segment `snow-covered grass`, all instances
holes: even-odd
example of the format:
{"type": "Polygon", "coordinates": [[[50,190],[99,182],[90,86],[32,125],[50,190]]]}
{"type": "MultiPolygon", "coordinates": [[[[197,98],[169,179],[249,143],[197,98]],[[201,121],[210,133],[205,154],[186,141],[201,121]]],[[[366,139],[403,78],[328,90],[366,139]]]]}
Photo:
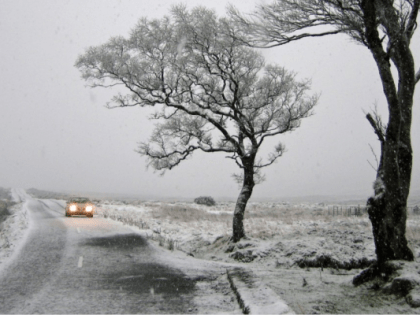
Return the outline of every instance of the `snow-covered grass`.
{"type": "MultiPolygon", "coordinates": [[[[212,207],[190,203],[181,203],[146,202],[133,205],[118,205],[119,202],[106,201],[98,206],[97,214],[142,229],[150,238],[158,240],[163,245],[171,246],[175,243],[175,248],[199,257],[226,261],[237,260],[247,262],[258,261],[279,266],[297,264],[302,266],[334,265],[343,268],[363,267],[374,259],[374,248],[370,224],[367,215],[359,216],[329,216],[327,207],[268,203],[250,203],[244,219],[247,239],[240,242],[235,246],[228,245],[228,240],[232,232],[231,226],[234,203],[222,203],[212,207]]],[[[412,233],[420,234],[413,224],[412,233]]]]}
{"type": "MultiPolygon", "coordinates": [[[[129,205],[112,201],[107,201],[100,204],[97,210],[98,215],[137,227],[141,233],[161,246],[171,249],[171,243],[176,251],[182,251],[197,258],[230,263],[241,263],[279,295],[297,313],[420,313],[420,308],[411,308],[406,299],[420,302],[420,291],[414,290],[409,295],[389,294],[388,288],[394,282],[370,283],[356,287],[352,283],[353,277],[358,274],[375,260],[375,250],[370,221],[366,213],[359,216],[336,215],[332,217],[327,205],[264,203],[252,203],[248,206],[245,217],[246,238],[235,244],[228,242],[232,232],[231,223],[235,203],[225,202],[212,207],[182,202],[139,202],[129,205]]],[[[409,212],[407,223],[407,238],[416,258],[420,253],[420,216],[409,212]]],[[[420,264],[410,262],[395,276],[397,280],[408,272],[420,273],[420,264]]],[[[409,277],[409,281],[415,280],[419,277],[409,277]]]]}
{"type": "Polygon", "coordinates": [[[29,213],[25,203],[20,202],[8,208],[8,210],[10,213],[0,225],[0,269],[4,268],[8,262],[13,261],[12,256],[16,255],[24,244],[28,233],[30,224],[29,213]]]}
{"type": "MultiPolygon", "coordinates": [[[[386,284],[370,284],[358,287],[352,286],[352,278],[375,259],[374,246],[370,222],[366,214],[360,216],[332,215],[325,204],[250,203],[247,209],[245,219],[246,238],[235,244],[228,242],[232,232],[231,224],[234,207],[232,202],[221,203],[211,207],[184,202],[134,201],[118,201],[110,200],[97,203],[97,215],[132,226],[158,245],[174,251],[173,257],[188,257],[183,252],[198,258],[203,258],[202,262],[216,261],[240,264],[254,273],[282,298],[298,313],[420,313],[420,308],[412,308],[406,303],[406,299],[420,303],[420,290],[413,290],[407,297],[385,293],[377,290],[378,286],[386,287],[386,284]]],[[[6,261],[11,261],[10,256],[18,252],[29,232],[27,203],[18,203],[9,209],[11,213],[2,224],[0,231],[0,268],[4,268],[6,261]]],[[[407,237],[416,257],[420,255],[420,216],[409,212],[407,223],[407,237]]],[[[406,264],[396,276],[397,280],[406,279],[408,283],[419,281],[420,265],[415,262],[406,264]]],[[[16,201],[22,200],[21,194],[15,192],[16,201]]],[[[170,260],[165,254],[161,259],[170,260]]]]}
{"type": "MultiPolygon", "coordinates": [[[[375,251],[370,222],[365,212],[362,216],[346,215],[347,211],[340,211],[340,215],[332,215],[332,205],[319,204],[264,203],[253,202],[248,204],[244,221],[247,238],[236,244],[232,244],[228,241],[232,233],[232,219],[235,202],[223,202],[213,206],[201,205],[189,202],[134,201],[122,200],[104,200],[98,203],[96,213],[100,216],[121,222],[127,225],[137,227],[150,239],[155,241],[161,246],[174,250],[179,250],[199,258],[229,262],[243,262],[273,267],[288,267],[292,266],[309,267],[329,267],[347,269],[367,267],[375,258],[375,251]]],[[[409,212],[407,224],[407,237],[416,257],[420,252],[420,216],[409,212]]]]}

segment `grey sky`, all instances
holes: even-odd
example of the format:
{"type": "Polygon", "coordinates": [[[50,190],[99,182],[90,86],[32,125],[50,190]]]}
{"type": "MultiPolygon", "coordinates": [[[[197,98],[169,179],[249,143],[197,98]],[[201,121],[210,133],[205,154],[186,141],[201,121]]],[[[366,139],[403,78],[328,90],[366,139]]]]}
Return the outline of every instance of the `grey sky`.
{"type": "MultiPolygon", "coordinates": [[[[112,90],[86,88],[74,64],[76,59],[87,47],[104,43],[112,36],[121,35],[126,36],[141,16],[162,17],[176,1],[162,0],[149,1],[135,0],[80,0],[60,1],[0,0],[0,186],[75,191],[111,192],[150,195],[195,197],[199,195],[226,196],[236,197],[239,187],[231,178],[231,174],[238,171],[236,165],[222,155],[195,153],[193,157],[162,177],[150,170],[146,170],[146,160],[134,151],[138,142],[148,140],[152,125],[147,119],[148,112],[140,108],[132,108],[108,110],[104,106],[113,94],[112,90]]],[[[363,113],[377,102],[380,112],[386,113],[384,96],[375,64],[367,49],[350,41],[346,36],[339,36],[305,40],[282,47],[263,51],[268,63],[277,63],[298,73],[298,77],[313,79],[312,91],[322,93],[315,115],[302,121],[302,126],[294,132],[274,139],[283,141],[287,148],[286,154],[275,164],[265,169],[267,180],[255,188],[253,197],[274,197],[327,194],[370,194],[375,173],[366,160],[376,163],[368,145],[371,144],[379,155],[379,144],[363,113]]],[[[420,92],[416,90],[412,134],[414,161],[412,190],[420,186],[420,161],[417,157],[420,147],[420,92]]],[[[216,9],[222,15],[228,2],[245,11],[252,10],[255,0],[213,0],[197,1],[182,1],[190,7],[200,4],[216,9]]],[[[419,66],[420,36],[419,30],[411,42],[417,66],[419,66]]],[[[265,153],[273,148],[267,142],[265,153]]]]}

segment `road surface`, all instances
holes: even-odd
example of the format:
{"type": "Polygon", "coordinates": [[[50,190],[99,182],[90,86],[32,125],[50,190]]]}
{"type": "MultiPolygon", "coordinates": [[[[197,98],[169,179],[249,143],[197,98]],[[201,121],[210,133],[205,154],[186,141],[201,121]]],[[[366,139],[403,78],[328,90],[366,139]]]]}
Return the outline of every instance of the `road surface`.
{"type": "Polygon", "coordinates": [[[89,218],[80,216],[68,218],[64,216],[63,201],[33,199],[22,190],[14,192],[14,200],[21,201],[28,210],[31,224],[25,244],[9,265],[2,269],[0,275],[0,313],[71,313],[75,314],[116,313],[241,313],[225,278],[223,268],[215,264],[200,262],[188,257],[189,261],[185,261],[181,258],[175,259],[161,249],[151,246],[146,239],[125,226],[96,216],[89,218]]]}

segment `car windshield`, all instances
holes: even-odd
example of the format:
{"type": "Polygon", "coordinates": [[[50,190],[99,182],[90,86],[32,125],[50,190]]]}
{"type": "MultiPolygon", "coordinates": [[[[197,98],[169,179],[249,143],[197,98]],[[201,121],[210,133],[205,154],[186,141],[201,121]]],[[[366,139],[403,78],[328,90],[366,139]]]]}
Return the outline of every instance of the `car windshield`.
{"type": "Polygon", "coordinates": [[[73,198],[69,201],[72,203],[85,203],[89,202],[89,199],[87,198],[81,197],[77,197],[79,198],[73,198]]]}

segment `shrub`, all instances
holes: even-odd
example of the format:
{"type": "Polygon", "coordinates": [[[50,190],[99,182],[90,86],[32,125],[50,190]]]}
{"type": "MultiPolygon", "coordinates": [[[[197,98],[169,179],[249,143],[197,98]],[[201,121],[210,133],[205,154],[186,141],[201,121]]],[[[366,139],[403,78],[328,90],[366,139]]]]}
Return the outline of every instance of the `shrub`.
{"type": "Polygon", "coordinates": [[[214,206],[216,204],[213,198],[209,196],[200,196],[202,197],[195,198],[194,201],[197,204],[203,204],[209,206],[214,206]]]}
{"type": "Polygon", "coordinates": [[[168,249],[172,251],[175,249],[175,243],[173,239],[169,239],[168,242],[168,249]]]}
{"type": "Polygon", "coordinates": [[[9,210],[9,207],[14,204],[10,203],[12,202],[8,202],[6,201],[0,200],[0,222],[4,219],[9,215],[11,214],[9,210]]]}
{"type": "Polygon", "coordinates": [[[163,247],[165,243],[165,238],[161,236],[159,238],[159,246],[163,247]]]}

